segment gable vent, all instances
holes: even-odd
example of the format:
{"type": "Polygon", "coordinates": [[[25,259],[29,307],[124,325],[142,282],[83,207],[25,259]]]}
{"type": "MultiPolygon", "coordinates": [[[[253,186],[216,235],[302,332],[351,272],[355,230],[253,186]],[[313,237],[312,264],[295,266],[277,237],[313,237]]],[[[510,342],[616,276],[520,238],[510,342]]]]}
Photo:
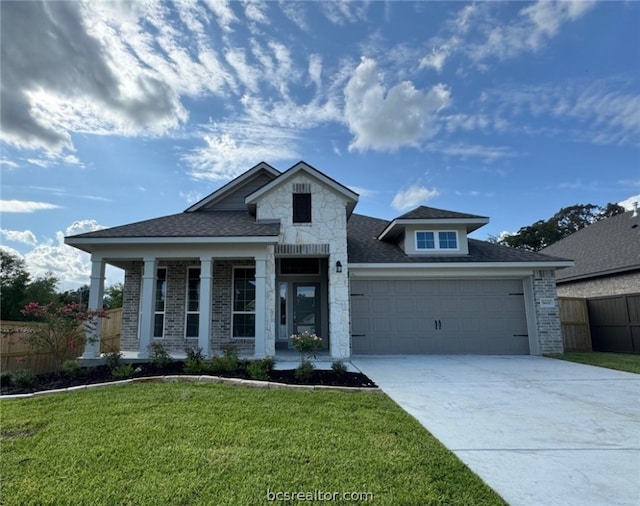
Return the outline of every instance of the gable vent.
{"type": "Polygon", "coordinates": [[[311,187],[310,183],[293,183],[293,193],[311,193],[311,187]]]}
{"type": "Polygon", "coordinates": [[[329,255],[329,244],[280,244],[275,246],[275,255],[302,255],[325,256],[329,255]]]}

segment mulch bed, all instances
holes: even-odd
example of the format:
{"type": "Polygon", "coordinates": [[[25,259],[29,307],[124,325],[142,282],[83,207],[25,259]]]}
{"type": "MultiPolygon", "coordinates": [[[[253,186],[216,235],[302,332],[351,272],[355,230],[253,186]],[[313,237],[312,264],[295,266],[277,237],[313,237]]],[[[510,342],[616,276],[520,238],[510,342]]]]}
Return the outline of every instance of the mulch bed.
{"type": "MultiPolygon", "coordinates": [[[[61,373],[36,374],[34,385],[28,388],[21,387],[3,382],[0,386],[0,394],[7,395],[30,393],[40,391],[65,388],[89,384],[104,383],[127,378],[114,378],[109,368],[105,365],[82,368],[80,377],[69,377],[61,373]]],[[[295,370],[274,370],[269,373],[267,381],[289,384],[339,386],[366,388],[377,388],[376,384],[365,375],[361,373],[349,372],[338,374],[331,370],[314,370],[309,381],[302,382],[295,377],[295,370]]],[[[131,365],[140,369],[132,377],[143,377],[173,375],[185,374],[183,370],[183,362],[175,361],[162,368],[157,367],[150,363],[137,363],[131,365]]],[[[233,372],[214,373],[204,373],[223,377],[252,379],[242,367],[233,372]]]]}

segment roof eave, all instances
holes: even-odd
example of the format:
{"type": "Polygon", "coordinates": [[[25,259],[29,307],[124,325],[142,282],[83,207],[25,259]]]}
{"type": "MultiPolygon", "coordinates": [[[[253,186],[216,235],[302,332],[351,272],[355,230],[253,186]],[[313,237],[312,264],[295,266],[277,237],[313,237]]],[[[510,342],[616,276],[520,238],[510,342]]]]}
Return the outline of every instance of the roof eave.
{"type": "Polygon", "coordinates": [[[348,269],[406,269],[413,268],[430,269],[463,268],[474,269],[481,268],[505,268],[509,267],[516,268],[536,269],[563,268],[575,265],[574,261],[517,261],[495,262],[418,262],[413,263],[409,262],[397,263],[348,263],[348,269]]]}
{"type": "Polygon", "coordinates": [[[378,237],[378,240],[391,239],[398,235],[398,230],[402,229],[408,225],[420,225],[433,226],[450,225],[465,226],[467,233],[470,233],[489,223],[489,219],[484,217],[476,218],[430,218],[408,219],[395,219],[388,224],[378,237]]]}

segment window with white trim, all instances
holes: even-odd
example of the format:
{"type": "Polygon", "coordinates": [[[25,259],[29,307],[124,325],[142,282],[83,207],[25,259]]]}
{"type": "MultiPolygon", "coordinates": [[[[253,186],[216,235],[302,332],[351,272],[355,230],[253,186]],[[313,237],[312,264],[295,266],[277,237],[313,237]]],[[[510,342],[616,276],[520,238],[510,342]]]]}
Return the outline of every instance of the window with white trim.
{"type": "Polygon", "coordinates": [[[415,243],[417,251],[450,250],[458,250],[458,235],[456,231],[417,231],[415,234],[415,243]]]}
{"type": "Polygon", "coordinates": [[[255,338],[255,301],[256,297],[255,280],[255,268],[239,267],[235,267],[233,274],[233,295],[232,318],[232,337],[237,338],[255,338]]]}
{"type": "Polygon", "coordinates": [[[165,267],[157,268],[156,276],[156,280],[154,298],[154,319],[153,338],[162,338],[164,335],[165,309],[167,282],[167,270],[165,267]]]}
{"type": "Polygon", "coordinates": [[[188,267],[187,277],[186,310],[185,333],[185,338],[197,338],[199,335],[199,323],[200,283],[200,277],[201,271],[199,267],[188,267]]]}

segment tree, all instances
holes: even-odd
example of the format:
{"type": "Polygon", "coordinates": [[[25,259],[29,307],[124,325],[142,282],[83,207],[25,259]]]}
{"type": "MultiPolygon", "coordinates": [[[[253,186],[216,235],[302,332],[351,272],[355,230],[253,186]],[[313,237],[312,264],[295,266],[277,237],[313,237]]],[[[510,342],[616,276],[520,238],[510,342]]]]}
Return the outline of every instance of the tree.
{"type": "Polygon", "coordinates": [[[625,212],[623,207],[609,202],[605,208],[591,204],[582,205],[578,204],[563,208],[547,220],[540,220],[529,226],[523,227],[515,234],[506,236],[499,240],[492,238],[495,242],[515,248],[538,251],[560,240],[597,221],[625,212]]]}
{"type": "Polygon", "coordinates": [[[27,271],[25,261],[20,257],[5,250],[0,250],[0,292],[1,320],[22,321],[26,319],[21,310],[28,302],[35,301],[45,305],[57,299],[56,288],[59,281],[50,271],[32,281],[31,276],[27,271]]]}
{"type": "Polygon", "coordinates": [[[106,288],[105,292],[104,301],[103,305],[104,309],[112,309],[121,308],[123,305],[123,289],[124,287],[121,281],[106,288]]]}

